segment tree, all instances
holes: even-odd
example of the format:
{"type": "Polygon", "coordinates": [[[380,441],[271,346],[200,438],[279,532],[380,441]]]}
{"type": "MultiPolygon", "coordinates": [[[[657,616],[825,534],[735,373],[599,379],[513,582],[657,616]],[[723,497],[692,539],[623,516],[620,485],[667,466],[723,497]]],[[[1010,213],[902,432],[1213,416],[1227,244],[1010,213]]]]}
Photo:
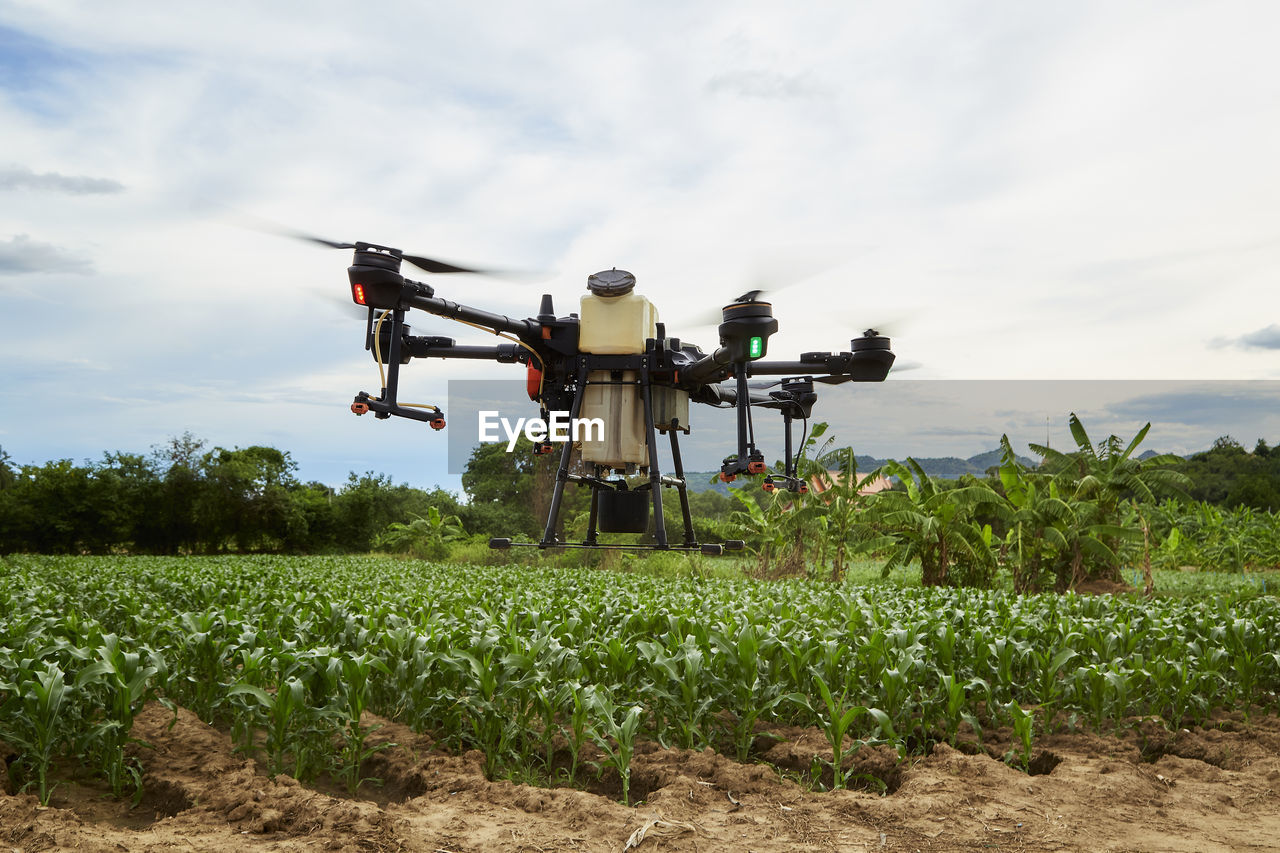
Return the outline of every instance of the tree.
{"type": "Polygon", "coordinates": [[[112,547],[131,550],[150,550],[159,533],[154,522],[160,508],[162,483],[153,466],[153,462],[145,456],[120,452],[106,453],[94,469],[96,513],[101,517],[104,535],[112,547]]]}
{"type": "MultiPolygon", "coordinates": [[[[473,450],[462,476],[462,485],[469,498],[468,505],[459,513],[469,529],[499,535],[521,534],[540,537],[546,521],[560,457],[558,452],[546,455],[534,455],[531,441],[521,435],[512,451],[508,452],[505,443],[480,444],[473,450]]],[[[586,510],[589,504],[589,489],[570,486],[565,489],[560,515],[561,531],[565,521],[586,510]]]]}
{"type": "Polygon", "coordinates": [[[13,487],[5,491],[11,496],[13,513],[8,521],[10,548],[45,553],[79,553],[85,550],[100,552],[105,551],[104,521],[101,516],[102,502],[100,494],[95,494],[92,469],[88,466],[77,466],[69,459],[50,461],[42,466],[23,465],[13,487]]]}
{"type": "Polygon", "coordinates": [[[12,462],[11,456],[0,445],[0,490],[9,489],[13,487],[18,476],[11,466],[12,462]]]}
{"type": "Polygon", "coordinates": [[[198,438],[187,430],[181,436],[171,436],[165,444],[152,446],[152,458],[155,469],[161,473],[167,473],[173,466],[181,466],[195,470],[201,461],[201,451],[207,443],[202,439],[198,438]]]}
{"type": "Polygon", "coordinates": [[[233,543],[238,550],[275,550],[289,535],[290,525],[303,521],[289,499],[288,489],[296,483],[293,474],[297,467],[287,452],[263,445],[229,450],[219,447],[205,454],[200,461],[205,482],[198,511],[206,542],[217,550],[223,550],[233,543]]]}
{"type": "Polygon", "coordinates": [[[501,443],[481,444],[473,450],[461,478],[463,487],[469,497],[473,516],[483,529],[509,531],[513,534],[535,535],[540,530],[532,508],[534,491],[534,469],[531,443],[521,437],[512,453],[501,443]]]}

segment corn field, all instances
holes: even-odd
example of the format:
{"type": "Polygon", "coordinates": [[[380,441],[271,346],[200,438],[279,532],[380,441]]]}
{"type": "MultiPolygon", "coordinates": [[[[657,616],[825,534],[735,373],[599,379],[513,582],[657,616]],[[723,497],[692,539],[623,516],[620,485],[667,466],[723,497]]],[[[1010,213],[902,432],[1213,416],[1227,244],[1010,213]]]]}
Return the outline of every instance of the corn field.
{"type": "Polygon", "coordinates": [[[10,557],[0,561],[0,739],[10,747],[12,783],[47,800],[60,772],[76,767],[104,778],[119,797],[141,791],[142,765],[129,735],[142,704],[157,699],[183,707],[225,730],[269,772],[307,780],[326,774],[354,792],[368,781],[362,772],[376,715],[431,734],[446,750],[482,750],[487,773],[571,784],[597,769],[580,760],[588,743],[620,777],[625,800],[631,755],[640,739],[685,749],[712,749],[752,761],[773,726],[817,727],[829,741],[832,786],[843,787],[847,753],[864,744],[887,745],[905,759],[943,740],[978,739],[993,728],[1011,728],[1019,745],[1005,760],[1026,768],[1037,736],[1069,728],[1108,732],[1153,717],[1170,727],[1205,722],[1219,709],[1275,709],[1280,698],[1280,604],[1274,596],[1222,594],[1144,601],[1108,596],[1015,595],[1003,592],[647,576],[580,569],[485,568],[370,558],[90,558],[10,557]]]}

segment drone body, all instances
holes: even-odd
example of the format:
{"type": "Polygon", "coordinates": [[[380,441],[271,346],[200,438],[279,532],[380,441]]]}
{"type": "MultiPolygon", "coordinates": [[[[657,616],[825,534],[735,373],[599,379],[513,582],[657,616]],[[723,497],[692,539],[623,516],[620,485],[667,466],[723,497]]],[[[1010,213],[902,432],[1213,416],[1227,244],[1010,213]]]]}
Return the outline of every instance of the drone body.
{"type": "MultiPolygon", "coordinates": [[[[889,339],[871,329],[852,341],[848,352],[806,352],[794,360],[767,361],[768,341],[779,325],[759,291],[749,292],[723,308],[718,347],[710,353],[669,335],[652,303],[635,291],[635,277],[625,270],[607,270],[590,276],[577,313],[557,317],[551,295],[543,295],[537,315],[519,320],[438,298],[432,286],[407,279],[399,272],[402,260],[434,273],[481,272],[367,243],[343,244],[315,240],[329,246],[356,250],[348,271],[353,301],[367,308],[366,345],[386,372],[379,396],[360,391],[351,407],[355,413],[412,418],[442,429],[445,414],[436,408],[415,408],[397,402],[399,367],[415,358],[483,359],[526,365],[527,389],[549,436],[566,412],[570,422],[596,422],[603,428],[562,444],[548,519],[538,547],[637,547],[721,553],[742,543],[699,544],[693,529],[677,435],[689,432],[689,403],[735,409],[737,450],[723,460],[720,477],[725,481],[768,473],[763,454],[755,445],[751,409],[772,409],[781,412],[785,428],[784,471],[766,476],[763,488],[807,492],[805,481],[797,477],[791,430],[795,419],[807,420],[816,400],[815,383],[883,381],[894,361],[889,339]],[[505,337],[510,343],[491,346],[460,346],[452,338],[413,335],[404,318],[414,308],[505,337]],[[593,489],[588,531],[583,543],[566,543],[555,535],[564,489],[571,482],[593,489]],[[682,507],[683,537],[678,544],[669,543],[662,510],[663,488],[675,488],[682,507]],[[653,546],[620,546],[599,544],[597,533],[645,533],[653,509],[653,546]],[[674,470],[670,476],[660,470],[657,435],[667,434],[674,470]],[[768,386],[752,388],[751,376],[784,377],[768,386]],[[623,475],[647,475],[647,481],[631,487],[623,475]]],[[[556,448],[551,441],[535,443],[535,453],[552,453],[556,448]]],[[[499,536],[489,543],[497,549],[519,544],[499,536]]]]}

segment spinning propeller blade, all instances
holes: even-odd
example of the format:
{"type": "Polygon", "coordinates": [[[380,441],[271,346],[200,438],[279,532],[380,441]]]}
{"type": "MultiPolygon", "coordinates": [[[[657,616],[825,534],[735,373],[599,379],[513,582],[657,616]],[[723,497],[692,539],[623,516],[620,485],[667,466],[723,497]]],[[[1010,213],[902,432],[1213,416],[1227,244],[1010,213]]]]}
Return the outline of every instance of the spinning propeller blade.
{"type": "Polygon", "coordinates": [[[300,232],[287,232],[283,235],[335,249],[355,249],[355,244],[337,242],[300,232]]]}
{"type": "Polygon", "coordinates": [[[464,267],[450,264],[445,262],[416,255],[402,254],[401,259],[429,273],[463,273],[487,275],[499,274],[499,271],[464,267]]]}
{"type": "MultiPolygon", "coordinates": [[[[358,244],[331,240],[256,217],[241,217],[241,221],[252,229],[274,234],[335,249],[356,249],[358,244]]],[[[406,262],[426,272],[436,274],[459,273],[499,276],[510,275],[505,271],[463,266],[424,256],[404,253],[396,251],[396,255],[406,262]]]]}

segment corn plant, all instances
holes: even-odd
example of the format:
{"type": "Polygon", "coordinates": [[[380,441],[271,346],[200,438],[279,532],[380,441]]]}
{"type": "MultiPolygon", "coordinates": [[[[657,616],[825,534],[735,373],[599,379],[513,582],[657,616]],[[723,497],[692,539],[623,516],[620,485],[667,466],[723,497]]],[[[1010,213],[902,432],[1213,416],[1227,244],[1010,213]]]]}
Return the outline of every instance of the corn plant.
{"type": "Polygon", "coordinates": [[[594,715],[589,731],[594,741],[606,755],[609,764],[619,773],[624,805],[629,805],[630,779],[630,767],[635,747],[635,742],[643,715],[643,707],[636,705],[618,707],[606,692],[594,689],[588,696],[588,704],[594,715]],[[621,723],[617,717],[622,712],[621,723]]]}
{"type": "Polygon", "coordinates": [[[1012,721],[1016,746],[1007,753],[1004,758],[1005,762],[1013,766],[1017,766],[1025,772],[1029,771],[1032,755],[1034,724],[1034,713],[1023,709],[1017,702],[1010,702],[1006,708],[1012,721]]]}
{"type": "Polygon", "coordinates": [[[1056,649],[1051,647],[1032,651],[1031,655],[1033,662],[1036,679],[1034,683],[1036,694],[1042,709],[1043,716],[1042,725],[1047,732],[1052,722],[1052,716],[1065,694],[1065,680],[1062,675],[1063,668],[1079,655],[1073,648],[1064,648],[1056,649]]]}
{"type": "Polygon", "coordinates": [[[49,783],[48,772],[53,759],[70,734],[71,723],[66,714],[69,692],[62,669],[56,663],[48,662],[41,668],[33,658],[17,661],[12,681],[0,682],[0,697],[8,697],[0,707],[0,738],[20,750],[19,760],[35,777],[22,788],[35,784],[40,803],[47,806],[53,790],[49,783]]]}
{"type": "Polygon", "coordinates": [[[390,675],[390,671],[383,661],[366,653],[346,655],[341,659],[342,689],[338,697],[338,712],[342,715],[343,729],[343,743],[338,774],[346,786],[349,794],[354,795],[363,781],[379,781],[363,779],[360,774],[361,765],[370,755],[396,745],[385,741],[373,747],[367,745],[368,736],[378,727],[366,727],[361,720],[368,703],[370,678],[375,672],[390,675]]]}
{"type": "Polygon", "coordinates": [[[90,733],[89,741],[115,796],[122,796],[126,785],[131,785],[136,796],[141,796],[142,782],[140,765],[126,760],[124,748],[132,739],[131,732],[135,715],[146,701],[154,696],[153,680],[165,670],[163,658],[154,651],[128,652],[122,648],[120,638],[114,634],[102,635],[100,646],[94,651],[97,660],[80,670],[75,680],[76,690],[91,688],[106,693],[105,716],[95,724],[90,733]]]}
{"type": "MultiPolygon", "coordinates": [[[[327,771],[358,791],[370,741],[370,712],[427,732],[446,749],[482,748],[490,776],[521,775],[554,766],[554,749],[565,737],[575,778],[586,742],[598,742],[621,777],[641,735],[675,745],[716,745],[749,759],[760,723],[822,727],[832,747],[833,784],[850,784],[842,767],[849,749],[865,743],[890,743],[902,753],[940,739],[957,741],[962,728],[1015,727],[1015,743],[1064,723],[1109,732],[1129,717],[1159,715],[1169,727],[1203,723],[1221,709],[1280,704],[1280,604],[1266,575],[1156,574],[1157,585],[1177,586],[1180,597],[1138,601],[1123,596],[1025,595],[970,589],[855,586],[788,580],[666,578],[571,568],[453,566],[358,558],[15,558],[0,563],[0,737],[21,750],[14,781],[50,793],[50,761],[66,756],[130,789],[130,771],[106,760],[125,742],[131,715],[153,692],[232,725],[234,742],[270,770],[307,779],[327,771]],[[169,649],[163,662],[147,650],[169,649]]],[[[1207,530],[1182,510],[1174,521],[1188,541],[1207,530]]],[[[1160,514],[1151,512],[1153,534],[1165,536],[1160,514]]],[[[1064,535],[1068,552],[1088,544],[1064,535]]]]}
{"type": "Polygon", "coordinates": [[[576,778],[577,769],[582,748],[590,734],[589,722],[592,711],[591,691],[574,681],[566,686],[569,691],[571,706],[568,716],[568,725],[562,728],[570,752],[571,762],[569,773],[570,782],[576,778]]]}
{"type": "Polygon", "coordinates": [[[761,637],[762,632],[752,622],[738,627],[717,629],[712,636],[716,657],[725,668],[720,682],[727,688],[728,695],[726,704],[734,716],[730,732],[738,760],[745,761],[755,740],[755,724],[760,717],[770,713],[786,699],[779,681],[762,677],[763,657],[771,653],[778,642],[773,637],[761,637]]]}
{"type": "Polygon", "coordinates": [[[709,727],[708,722],[715,697],[709,689],[712,685],[704,666],[705,655],[692,636],[687,636],[678,641],[669,634],[664,637],[666,645],[651,641],[641,641],[635,644],[654,676],[645,692],[657,714],[666,715],[675,731],[677,745],[686,749],[701,748],[707,744],[709,727]]]}
{"type": "Polygon", "coordinates": [[[263,732],[268,773],[273,776],[284,773],[304,781],[312,778],[332,763],[329,742],[337,729],[340,712],[335,705],[338,661],[324,647],[301,652],[283,647],[273,655],[259,649],[241,649],[243,679],[226,687],[227,701],[233,712],[233,734],[239,749],[252,756],[257,753],[257,732],[263,732]]]}
{"type": "Polygon", "coordinates": [[[791,694],[791,701],[801,705],[814,714],[832,750],[831,766],[833,771],[833,789],[845,788],[845,776],[843,761],[846,751],[844,740],[846,735],[857,720],[870,712],[865,705],[850,704],[846,686],[839,694],[834,694],[822,676],[814,673],[813,682],[823,703],[815,707],[808,697],[802,694],[791,694]]]}
{"type": "Polygon", "coordinates": [[[230,685],[227,689],[228,698],[243,697],[247,701],[241,705],[242,713],[237,715],[236,730],[239,734],[239,748],[251,756],[256,752],[255,732],[260,729],[264,731],[268,773],[271,777],[288,772],[298,778],[306,778],[308,774],[303,769],[307,762],[306,740],[300,721],[308,712],[305,684],[298,677],[289,677],[272,694],[257,686],[242,682],[230,685]]]}
{"type": "Polygon", "coordinates": [[[987,691],[988,687],[985,681],[975,678],[966,684],[957,679],[955,675],[947,674],[940,677],[942,715],[944,722],[946,740],[954,747],[958,735],[959,725],[963,722],[968,723],[977,737],[981,738],[982,728],[975,715],[969,709],[969,696],[972,691],[977,690],[987,691]]]}
{"type": "Polygon", "coordinates": [[[170,687],[175,697],[207,723],[213,720],[224,689],[222,681],[226,674],[227,659],[230,655],[234,641],[228,634],[220,613],[210,608],[201,612],[186,612],[179,615],[179,623],[173,637],[176,671],[181,674],[170,687]]]}
{"type": "Polygon", "coordinates": [[[465,650],[457,652],[452,659],[453,665],[463,674],[466,687],[457,700],[465,710],[476,746],[485,754],[484,772],[487,778],[493,779],[511,746],[521,734],[508,713],[501,692],[504,682],[500,661],[502,652],[491,636],[486,647],[475,651],[465,650]]]}

